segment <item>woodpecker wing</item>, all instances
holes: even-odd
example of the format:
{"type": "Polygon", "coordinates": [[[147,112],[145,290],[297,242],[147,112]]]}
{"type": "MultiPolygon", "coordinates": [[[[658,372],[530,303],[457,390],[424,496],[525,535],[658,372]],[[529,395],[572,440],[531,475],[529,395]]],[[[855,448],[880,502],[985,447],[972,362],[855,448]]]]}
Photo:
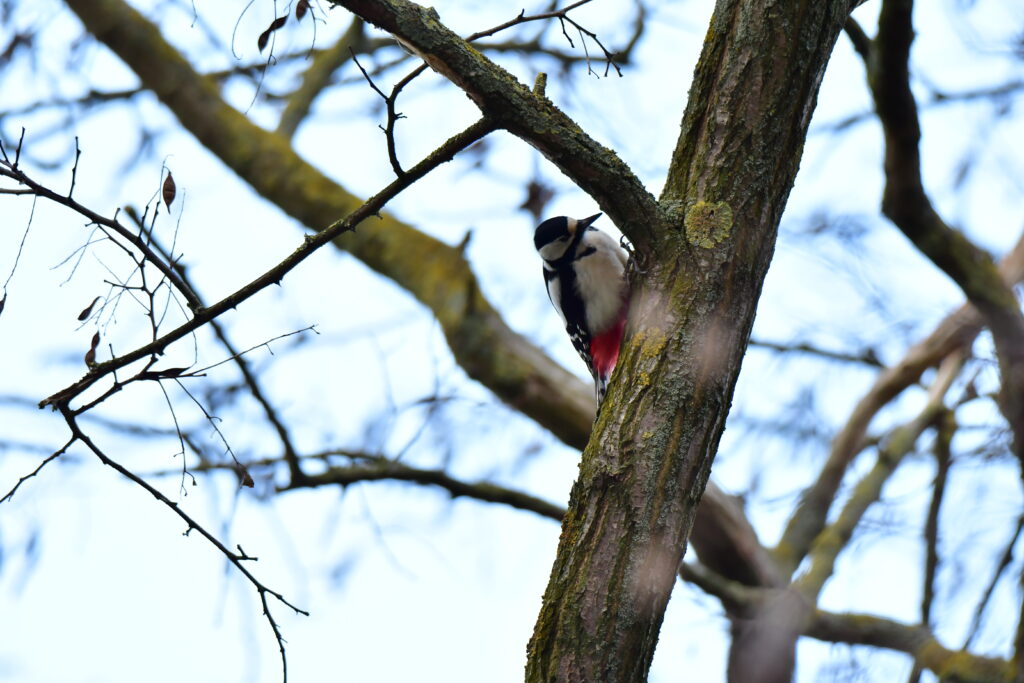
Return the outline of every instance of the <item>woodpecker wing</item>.
{"type": "Polygon", "coordinates": [[[587,331],[578,324],[568,323],[566,326],[566,330],[575,349],[587,366],[587,367],[596,380],[597,376],[595,369],[591,352],[591,338],[587,331]]]}
{"type": "Polygon", "coordinates": [[[583,305],[576,288],[574,271],[570,268],[553,269],[545,265],[543,271],[547,292],[551,303],[562,320],[574,348],[586,364],[589,371],[596,377],[591,352],[591,336],[582,324],[585,320],[583,305]]]}

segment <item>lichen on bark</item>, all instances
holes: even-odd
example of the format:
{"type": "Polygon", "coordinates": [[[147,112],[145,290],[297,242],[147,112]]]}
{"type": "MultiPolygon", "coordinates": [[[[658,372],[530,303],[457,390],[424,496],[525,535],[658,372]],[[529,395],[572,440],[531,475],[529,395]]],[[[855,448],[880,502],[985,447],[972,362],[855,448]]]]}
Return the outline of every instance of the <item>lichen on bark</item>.
{"type": "Polygon", "coordinates": [[[711,249],[729,237],[733,226],[733,215],[731,207],[725,202],[716,202],[698,201],[685,213],[684,226],[688,241],[693,245],[707,249],[711,249]]]}

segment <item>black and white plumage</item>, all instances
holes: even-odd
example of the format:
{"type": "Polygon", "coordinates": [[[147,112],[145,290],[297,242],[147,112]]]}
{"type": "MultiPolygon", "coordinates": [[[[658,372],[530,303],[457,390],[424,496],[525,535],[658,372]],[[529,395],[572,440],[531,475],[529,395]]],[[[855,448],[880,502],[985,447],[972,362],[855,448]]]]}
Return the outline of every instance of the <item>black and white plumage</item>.
{"type": "Polygon", "coordinates": [[[598,214],[584,219],[576,219],[562,216],[545,220],[536,229],[534,238],[535,246],[543,261],[543,273],[550,300],[563,321],[572,343],[594,377],[598,404],[602,401],[612,371],[616,363],[624,330],[628,299],[628,288],[625,275],[627,255],[614,239],[592,225],[602,214],[598,214]]]}

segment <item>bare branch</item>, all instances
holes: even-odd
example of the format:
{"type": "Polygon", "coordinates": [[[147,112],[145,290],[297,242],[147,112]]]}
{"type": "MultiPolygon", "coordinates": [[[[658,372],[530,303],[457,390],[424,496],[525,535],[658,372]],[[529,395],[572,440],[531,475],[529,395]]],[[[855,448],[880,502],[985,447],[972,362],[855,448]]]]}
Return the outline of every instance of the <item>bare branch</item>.
{"type": "Polygon", "coordinates": [[[302,481],[293,483],[280,489],[309,488],[330,485],[346,486],[355,483],[373,481],[404,481],[421,485],[436,486],[445,490],[454,498],[465,497],[486,502],[498,503],[534,513],[560,522],[566,509],[520,491],[487,482],[466,482],[452,477],[443,470],[414,468],[388,459],[375,458],[368,464],[331,468],[320,474],[306,476],[302,481]]]}
{"type": "Polygon", "coordinates": [[[1000,364],[1002,383],[999,403],[1014,435],[1014,448],[1024,475],[1024,315],[1013,292],[1000,277],[989,255],[969,241],[965,235],[947,225],[935,210],[923,187],[921,175],[919,143],[921,134],[916,101],[911,91],[908,61],[913,35],[912,0],[887,0],[883,3],[873,57],[869,62],[869,80],[885,135],[885,185],[882,210],[920,250],[958,284],[983,317],[993,336],[1000,364]]]}
{"type": "MultiPolygon", "coordinates": [[[[398,94],[405,83],[401,83],[395,88],[390,96],[385,95],[374,83],[370,76],[357,59],[354,52],[350,50],[352,59],[370,86],[385,102],[387,118],[386,126],[380,128],[385,133],[389,160],[396,177],[401,178],[405,174],[398,160],[397,155],[395,137],[395,124],[399,119],[404,118],[403,114],[396,112],[395,105],[398,94]]],[[[406,82],[412,78],[407,77],[406,82]]]]}
{"type": "Polygon", "coordinates": [[[24,482],[38,475],[41,470],[48,464],[65,453],[70,446],[74,443],[76,439],[72,438],[65,445],[42,460],[34,470],[28,474],[21,477],[15,485],[0,500],[0,504],[11,499],[24,482]]]}
{"type": "Polygon", "coordinates": [[[816,609],[805,632],[808,636],[823,641],[880,647],[906,653],[922,666],[940,676],[945,680],[978,683],[1010,682],[1014,680],[1009,674],[1008,661],[996,658],[985,657],[948,649],[925,626],[912,626],[872,615],[862,614],[838,614],[816,609]]]}
{"type": "MultiPolygon", "coordinates": [[[[527,16],[524,10],[515,18],[490,29],[472,34],[465,39],[469,43],[483,37],[488,37],[506,29],[522,24],[535,21],[557,18],[561,24],[566,38],[572,47],[573,42],[565,32],[564,26],[567,22],[577,29],[581,35],[585,35],[595,42],[604,53],[606,60],[605,76],[610,68],[614,67],[618,75],[622,76],[621,70],[614,60],[617,56],[603,45],[595,33],[584,28],[577,22],[568,16],[569,12],[583,5],[587,4],[592,0],[579,0],[561,9],[527,16]]],[[[591,73],[589,54],[585,59],[588,69],[588,73],[591,73]]],[[[587,49],[584,41],[583,48],[587,49]]],[[[641,22],[643,13],[641,9],[641,22]]]]}
{"type": "Polygon", "coordinates": [[[317,233],[306,237],[302,245],[282,261],[259,277],[207,308],[198,310],[192,319],[150,343],[98,365],[79,381],[41,401],[40,407],[66,405],[98,380],[112,372],[150,355],[160,353],[170,344],[199,328],[223,313],[236,307],[266,287],[275,284],[317,250],[338,236],[355,228],[359,223],[378,212],[393,197],[437,166],[450,160],[459,152],[494,130],[494,124],[482,119],[449,140],[409,171],[403,178],[397,179],[346,217],[317,233]]]}
{"type": "Polygon", "coordinates": [[[522,10],[518,16],[513,19],[486,30],[474,33],[466,38],[467,41],[474,41],[484,37],[488,37],[508,28],[525,23],[553,18],[563,19],[567,13],[583,5],[588,4],[592,0],[579,0],[559,10],[555,10],[528,16],[524,14],[526,10],[522,10]]]}
{"type": "MultiPolygon", "coordinates": [[[[565,509],[522,491],[484,481],[469,482],[453,477],[444,470],[413,467],[383,456],[347,450],[331,450],[318,453],[298,456],[300,461],[330,462],[334,458],[343,458],[353,461],[351,465],[330,467],[324,472],[292,481],[276,490],[283,492],[337,485],[344,487],[352,484],[383,481],[397,481],[426,486],[438,487],[448,492],[453,499],[462,497],[485,502],[501,504],[558,521],[564,516],[565,509]]],[[[287,457],[274,457],[251,461],[246,465],[253,470],[289,465],[287,457]]],[[[234,471],[233,464],[221,462],[202,462],[191,469],[195,472],[234,471]]],[[[165,476],[177,473],[177,470],[153,472],[151,476],[165,476]]]]}
{"type": "Polygon", "coordinates": [[[229,562],[253,585],[260,597],[264,615],[267,619],[278,645],[282,663],[283,681],[287,682],[287,662],[284,639],[279,626],[273,616],[268,603],[268,594],[298,614],[309,616],[308,612],[292,604],[280,593],[269,588],[255,577],[242,562],[258,559],[248,555],[238,546],[239,553],[231,551],[177,504],[143,479],[106,455],[79,427],[74,414],[65,406],[59,409],[72,433],[72,442],[77,441],[82,443],[105,465],[110,467],[149,493],[187,523],[186,536],[194,529],[226,557],[229,562]]]}
{"type": "Polygon", "coordinates": [[[633,172],[616,156],[592,139],[547,99],[533,94],[530,89],[476,50],[465,50],[466,42],[437,21],[433,10],[403,1],[378,2],[374,0],[332,0],[394,35],[418,53],[432,68],[451,80],[501,127],[519,137],[539,150],[594,199],[640,251],[647,245],[652,227],[662,223],[662,215],[653,198],[633,172]],[[595,168],[604,169],[598,174],[593,173],[595,168]]]}
{"type": "Polygon", "coordinates": [[[762,348],[783,353],[795,352],[820,357],[827,360],[836,360],[849,363],[863,365],[873,368],[884,370],[885,366],[880,360],[874,350],[870,348],[858,354],[835,351],[820,348],[804,342],[788,344],[757,339],[751,339],[749,345],[756,348],[762,348]]]}
{"type": "MultiPolygon", "coordinates": [[[[17,162],[13,164],[5,160],[0,162],[0,175],[10,178],[30,189],[35,196],[43,198],[66,207],[88,219],[90,223],[109,229],[142,254],[144,258],[161,272],[185,298],[193,312],[198,309],[199,303],[194,293],[180,278],[169,263],[163,259],[139,236],[129,230],[115,219],[104,217],[73,199],[70,194],[66,196],[58,194],[33,179],[18,167],[17,162]]],[[[74,185],[74,174],[73,172],[72,189],[74,185]]]]}
{"type": "Polygon", "coordinates": [[[856,52],[866,61],[870,58],[871,46],[871,40],[857,21],[851,17],[848,17],[844,26],[844,32],[849,39],[856,52]]]}

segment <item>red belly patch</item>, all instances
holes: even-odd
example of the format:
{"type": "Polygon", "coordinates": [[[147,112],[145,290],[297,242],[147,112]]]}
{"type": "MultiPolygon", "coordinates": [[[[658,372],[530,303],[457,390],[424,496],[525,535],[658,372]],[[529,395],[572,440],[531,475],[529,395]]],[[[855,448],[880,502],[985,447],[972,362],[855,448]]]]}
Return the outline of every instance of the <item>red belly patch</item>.
{"type": "Polygon", "coordinates": [[[594,370],[600,376],[608,378],[617,361],[625,324],[625,316],[622,316],[611,328],[591,339],[590,349],[594,370]]]}

